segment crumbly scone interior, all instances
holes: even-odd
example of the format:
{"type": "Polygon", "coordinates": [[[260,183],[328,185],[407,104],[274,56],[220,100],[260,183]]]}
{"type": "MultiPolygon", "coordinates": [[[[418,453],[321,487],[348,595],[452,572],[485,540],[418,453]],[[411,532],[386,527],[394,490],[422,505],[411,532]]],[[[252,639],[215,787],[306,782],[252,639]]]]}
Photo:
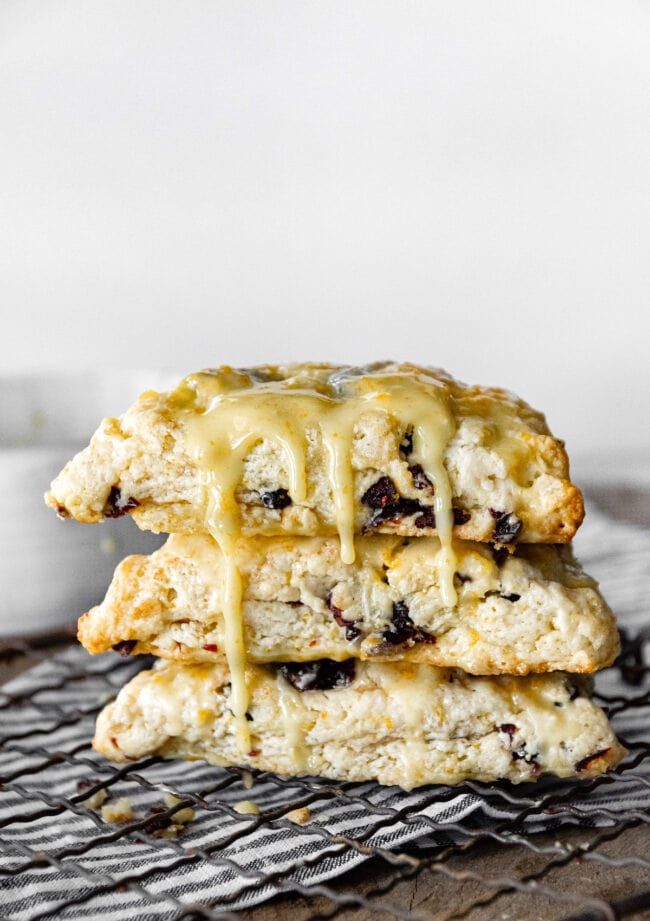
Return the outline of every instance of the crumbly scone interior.
{"type": "Polygon", "coordinates": [[[244,764],[281,773],[307,772],[329,777],[395,783],[407,789],[426,783],[454,783],[468,777],[487,781],[505,777],[514,782],[534,780],[548,772],[563,777],[588,777],[617,762],[625,753],[613,735],[603,712],[589,700],[586,680],[559,673],[531,678],[473,678],[458,670],[401,664],[343,663],[337,672],[326,666],[324,677],[313,664],[304,668],[257,666],[249,671],[251,748],[244,756],[238,751],[235,720],[229,708],[228,671],[221,666],[165,664],[135,677],[99,717],[94,746],[118,762],[153,754],[204,759],[215,764],[244,764]]]}
{"type": "MultiPolygon", "coordinates": [[[[613,617],[595,582],[577,564],[569,547],[521,545],[511,554],[480,543],[457,543],[456,608],[450,611],[441,596],[436,563],[440,546],[435,538],[410,539],[377,535],[358,539],[355,564],[343,564],[336,539],[261,538],[239,542],[236,561],[242,574],[244,631],[248,661],[261,662],[357,658],[409,659],[434,665],[459,667],[474,674],[522,674],[560,670],[586,673],[612,663],[618,651],[618,635],[613,617]]],[[[208,535],[174,535],[152,556],[129,557],[119,565],[104,603],[80,618],[79,639],[93,653],[116,647],[124,653],[149,653],[186,662],[212,661],[224,655],[223,554],[208,535]]]]}
{"type": "MultiPolygon", "coordinates": [[[[104,517],[129,512],[143,528],[171,532],[202,532],[205,528],[206,503],[193,425],[215,410],[211,403],[218,397],[282,397],[274,406],[310,393],[298,461],[264,421],[261,433],[245,448],[235,490],[243,533],[334,534],[337,530],[337,490],[341,480],[332,474],[331,451],[322,417],[323,407],[353,404],[344,453],[353,495],[353,525],[358,534],[364,529],[415,535],[435,533],[435,504],[430,486],[436,477],[429,471],[427,484],[421,473],[423,459],[413,441],[413,427],[424,410],[395,400],[384,412],[382,399],[358,401],[358,393],[347,394],[343,367],[294,366],[283,369],[262,368],[246,373],[227,369],[192,376],[174,393],[145,393],[121,419],[105,419],[88,448],[69,463],[52,485],[46,501],[54,508],[85,521],[99,521],[104,517]],[[390,482],[389,493],[376,497],[377,486],[385,477],[390,482]],[[296,496],[295,485],[304,475],[304,495],[296,496]]],[[[374,381],[388,389],[398,375],[409,384],[425,381],[433,408],[440,407],[439,389],[444,387],[443,407],[447,413],[445,440],[438,444],[455,510],[455,534],[462,539],[569,542],[584,514],[580,491],[570,482],[567,456],[562,443],[550,435],[543,416],[503,390],[463,386],[440,371],[389,364],[365,377],[350,375],[347,383],[374,381]]]]}

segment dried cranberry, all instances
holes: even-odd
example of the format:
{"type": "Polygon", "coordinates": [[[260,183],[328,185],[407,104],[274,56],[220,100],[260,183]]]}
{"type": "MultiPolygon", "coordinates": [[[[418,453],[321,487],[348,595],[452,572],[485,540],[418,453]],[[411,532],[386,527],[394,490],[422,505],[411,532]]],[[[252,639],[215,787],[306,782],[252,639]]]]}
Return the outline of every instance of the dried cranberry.
{"type": "Polygon", "coordinates": [[[112,646],[112,649],[117,652],[122,656],[125,657],[130,655],[137,644],[137,640],[125,640],[117,643],[112,646]]]}
{"type": "Polygon", "coordinates": [[[310,662],[300,663],[288,663],[280,666],[279,670],[285,680],[293,686],[297,691],[324,690],[337,689],[349,686],[355,677],[355,659],[338,662],[328,659],[321,659],[310,662]]]}
{"type": "Polygon", "coordinates": [[[103,510],[104,517],[109,518],[119,518],[128,513],[138,506],[139,502],[135,498],[131,497],[123,499],[121,491],[117,486],[113,486],[110,491],[109,495],[103,510]]]}
{"type": "Polygon", "coordinates": [[[368,523],[362,528],[362,533],[366,534],[383,521],[393,521],[403,517],[410,516],[427,508],[416,500],[410,499],[400,498],[393,504],[387,505],[383,508],[379,509],[368,523]]]}
{"type": "Polygon", "coordinates": [[[418,464],[407,467],[411,475],[415,488],[419,490],[427,488],[432,488],[433,484],[426,474],[423,468],[419,463],[418,464]]]}
{"type": "Polygon", "coordinates": [[[260,492],[260,500],[265,507],[271,509],[283,509],[292,504],[292,500],[287,490],[283,488],[280,488],[274,491],[260,492]]]}
{"type": "Polygon", "coordinates": [[[218,645],[216,644],[205,644],[202,646],[202,650],[210,652],[215,653],[218,651],[218,645]]]}
{"type": "Polygon", "coordinates": [[[428,508],[421,514],[416,517],[414,521],[415,527],[420,528],[430,527],[431,528],[435,528],[436,524],[435,514],[433,509],[428,508]]]}
{"type": "Polygon", "coordinates": [[[100,778],[92,777],[86,777],[78,780],[75,788],[79,791],[87,790],[95,786],[99,786],[102,782],[100,778]]]}
{"type": "Polygon", "coordinates": [[[589,765],[593,761],[604,756],[609,753],[610,747],[598,751],[576,762],[573,769],[578,773],[584,771],[589,765]]]}
{"type": "Polygon", "coordinates": [[[492,555],[497,567],[501,568],[506,561],[510,556],[510,551],[505,547],[497,547],[493,544],[489,544],[492,555]]]}
{"type": "MultiPolygon", "coordinates": [[[[362,498],[364,504],[375,510],[373,517],[362,529],[362,533],[366,534],[381,523],[385,521],[392,521],[413,515],[418,515],[414,520],[414,526],[418,528],[436,528],[435,513],[431,507],[423,504],[415,499],[400,497],[392,480],[388,476],[383,476],[365,492],[362,498]]],[[[453,508],[454,524],[463,524],[469,519],[470,514],[464,510],[453,508]]],[[[420,465],[415,465],[409,470],[422,471],[423,480],[414,476],[414,483],[419,490],[426,485],[431,485],[420,465]]]]}
{"type": "Polygon", "coordinates": [[[392,622],[389,628],[382,633],[382,642],[374,650],[374,654],[380,654],[390,647],[401,646],[411,647],[417,643],[435,644],[436,638],[415,625],[410,617],[408,607],[405,602],[401,601],[393,604],[392,615],[392,622]]]}
{"type": "Polygon", "coordinates": [[[413,433],[412,428],[405,433],[402,443],[400,445],[400,450],[403,454],[407,456],[412,453],[413,449],[413,433]]]}
{"type": "Polygon", "coordinates": [[[152,832],[161,830],[168,827],[173,821],[173,817],[161,813],[167,812],[164,806],[159,813],[158,807],[153,806],[150,810],[150,814],[147,818],[145,827],[147,832],[152,832]]]}
{"type": "Polygon", "coordinates": [[[511,742],[518,729],[514,724],[504,723],[499,726],[499,731],[504,733],[508,735],[511,742]]]}
{"type": "Polygon", "coordinates": [[[397,490],[392,480],[387,476],[383,476],[369,487],[362,497],[362,503],[374,509],[382,509],[388,506],[394,506],[399,498],[397,490]]]}
{"type": "Polygon", "coordinates": [[[504,544],[508,544],[514,541],[522,528],[522,523],[520,519],[512,513],[499,511],[489,508],[489,512],[496,522],[493,533],[493,537],[497,543],[504,544]]]}
{"type": "Polygon", "coordinates": [[[342,610],[332,603],[331,592],[329,592],[326,597],[325,601],[334,618],[335,622],[340,626],[345,628],[347,641],[353,641],[361,635],[361,630],[355,625],[354,621],[349,621],[344,618],[342,610]]]}
{"type": "Polygon", "coordinates": [[[567,681],[565,685],[566,690],[569,695],[569,700],[573,701],[581,696],[581,690],[579,686],[571,682],[567,681]]]}
{"type": "MultiPolygon", "coordinates": [[[[436,523],[435,514],[432,508],[425,507],[423,513],[416,518],[414,522],[415,526],[419,528],[430,527],[435,529],[436,523]]],[[[459,526],[464,524],[470,519],[471,514],[465,510],[453,507],[452,512],[454,525],[459,526]]]]}

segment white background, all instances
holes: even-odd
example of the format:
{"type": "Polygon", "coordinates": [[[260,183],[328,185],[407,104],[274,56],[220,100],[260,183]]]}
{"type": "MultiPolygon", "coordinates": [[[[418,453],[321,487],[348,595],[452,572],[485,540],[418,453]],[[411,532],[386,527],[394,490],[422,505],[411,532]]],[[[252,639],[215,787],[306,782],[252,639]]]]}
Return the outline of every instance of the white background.
{"type": "Polygon", "coordinates": [[[203,366],[312,358],[359,362],[388,356],[444,366],[461,379],[510,387],[543,410],[573,454],[650,447],[647,312],[650,288],[650,3],[602,0],[374,2],[191,2],[123,2],[0,0],[0,370],[114,368],[196,369],[203,366]]]}

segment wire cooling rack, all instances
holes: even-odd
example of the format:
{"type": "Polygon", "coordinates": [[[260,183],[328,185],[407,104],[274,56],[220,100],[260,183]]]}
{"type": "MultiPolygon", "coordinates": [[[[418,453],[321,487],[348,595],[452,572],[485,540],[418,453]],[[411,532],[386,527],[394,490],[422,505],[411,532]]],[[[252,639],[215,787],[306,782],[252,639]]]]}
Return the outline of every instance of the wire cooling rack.
{"type": "MultiPolygon", "coordinates": [[[[92,659],[79,650],[56,675],[45,666],[53,660],[35,643],[5,641],[0,646],[0,666],[17,671],[40,662],[27,692],[4,692],[0,698],[0,901],[2,921],[91,918],[132,919],[307,919],[316,918],[485,919],[570,919],[574,921],[650,917],[650,829],[649,745],[640,736],[623,739],[631,754],[614,772],[579,784],[551,781],[531,787],[467,783],[455,788],[434,787],[414,811],[405,793],[390,801],[376,799],[377,786],[288,778],[236,769],[218,769],[150,758],[118,767],[92,753],[90,741],[95,714],[139,665],[112,654],[92,659]],[[456,803],[461,795],[483,808],[425,822],[422,834],[422,803],[456,803]],[[113,824],[101,816],[101,790],[113,801],[127,796],[133,816],[113,824]],[[607,806],[611,785],[637,791],[623,806],[607,806]],[[240,860],[253,836],[272,842],[269,854],[262,847],[253,861],[240,860]],[[201,835],[202,820],[222,819],[219,834],[201,835]],[[241,801],[265,803],[260,814],[241,815],[241,801]],[[118,873],[104,857],[124,851],[118,873]],[[348,819],[347,832],[332,830],[325,817],[336,814],[335,829],[348,819]],[[415,822],[419,830],[416,840],[399,834],[415,822]],[[226,879],[227,887],[210,896],[210,884],[226,879]],[[363,832],[355,831],[354,815],[363,816],[363,832]],[[196,875],[207,882],[194,886],[196,875]],[[195,817],[186,821],[188,807],[195,817]]],[[[615,667],[616,692],[595,695],[616,722],[631,716],[635,725],[647,726],[650,680],[641,637],[625,635],[623,652],[615,667]]]]}

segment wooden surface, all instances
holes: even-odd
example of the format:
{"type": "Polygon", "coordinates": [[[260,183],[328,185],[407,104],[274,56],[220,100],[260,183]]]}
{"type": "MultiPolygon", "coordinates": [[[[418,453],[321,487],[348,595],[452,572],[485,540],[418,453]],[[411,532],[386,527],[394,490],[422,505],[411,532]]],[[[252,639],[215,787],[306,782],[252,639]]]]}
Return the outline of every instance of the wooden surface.
{"type": "MultiPolygon", "coordinates": [[[[481,843],[465,853],[454,856],[438,867],[434,864],[414,877],[401,880],[388,893],[373,901],[373,908],[345,908],[335,917],[360,921],[394,917],[389,906],[398,907],[401,912],[413,911],[418,917],[440,921],[451,919],[459,912],[470,921],[552,921],[577,915],[584,910],[574,900],[561,904],[542,893],[519,893],[490,882],[509,877],[533,879],[549,862],[549,856],[537,854],[522,846],[481,843]],[[494,893],[499,893],[495,900],[485,903],[494,893]]],[[[614,900],[624,899],[650,888],[650,872],[647,867],[629,862],[615,869],[585,855],[540,877],[539,885],[550,885],[561,893],[614,900]]],[[[0,684],[46,655],[52,654],[73,642],[73,631],[63,634],[0,641],[0,684]]],[[[589,488],[586,499],[620,520],[650,527],[650,492],[632,487],[603,486],[589,488]]],[[[242,921],[305,921],[321,911],[325,917],[332,915],[332,902],[326,898],[304,899],[280,897],[241,914],[242,921]]],[[[391,877],[391,868],[375,857],[358,869],[327,884],[338,891],[372,896],[374,890],[382,888],[391,877]]],[[[624,832],[608,844],[599,846],[599,852],[618,858],[650,857],[650,831],[648,825],[641,824],[624,832]]],[[[604,831],[562,830],[562,841],[578,848],[588,847],[604,831]]],[[[537,847],[552,846],[557,834],[534,836],[537,847]]],[[[624,916],[637,921],[650,918],[650,909],[624,916]]]]}

